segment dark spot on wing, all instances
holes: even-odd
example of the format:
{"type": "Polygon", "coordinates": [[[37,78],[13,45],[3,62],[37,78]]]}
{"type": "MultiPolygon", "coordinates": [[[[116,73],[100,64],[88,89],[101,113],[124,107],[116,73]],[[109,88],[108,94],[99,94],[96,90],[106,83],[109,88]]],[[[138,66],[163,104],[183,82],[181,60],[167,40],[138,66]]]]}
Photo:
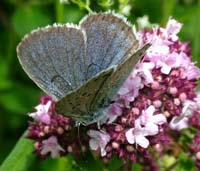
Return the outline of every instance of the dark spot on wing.
{"type": "Polygon", "coordinates": [[[125,29],[125,27],[122,27],[121,31],[124,31],[125,29]]]}
{"type": "Polygon", "coordinates": [[[78,96],[76,98],[75,96],[75,101],[77,101],[81,98],[78,96]]]}
{"type": "Polygon", "coordinates": [[[94,79],[95,83],[98,79],[98,77],[94,79]]]}
{"type": "Polygon", "coordinates": [[[105,15],[103,15],[102,20],[106,19],[105,18],[105,15]]]}
{"type": "Polygon", "coordinates": [[[103,74],[103,78],[107,77],[108,73],[104,75],[103,74]]]}
{"type": "Polygon", "coordinates": [[[71,105],[73,105],[73,103],[71,102],[68,103],[71,105]]]}
{"type": "Polygon", "coordinates": [[[57,77],[61,77],[58,75],[56,75],[52,77],[51,82],[52,84],[56,79],[57,77]]]}
{"type": "Polygon", "coordinates": [[[77,108],[74,106],[72,106],[72,110],[75,110],[77,108]]]}

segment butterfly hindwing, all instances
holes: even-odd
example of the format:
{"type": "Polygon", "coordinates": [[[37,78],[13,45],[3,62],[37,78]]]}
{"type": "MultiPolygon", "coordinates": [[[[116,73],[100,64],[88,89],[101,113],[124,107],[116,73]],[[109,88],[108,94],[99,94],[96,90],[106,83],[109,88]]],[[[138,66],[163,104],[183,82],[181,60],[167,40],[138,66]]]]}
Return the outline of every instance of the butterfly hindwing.
{"type": "Polygon", "coordinates": [[[70,116],[81,123],[85,123],[86,124],[92,120],[92,114],[90,108],[93,103],[93,101],[98,93],[104,85],[107,79],[108,80],[110,76],[114,71],[114,67],[110,68],[106,69],[108,70],[103,71],[93,78],[84,84],[84,85],[77,89],[73,91],[63,98],[56,103],[56,109],[57,113],[60,113],[67,116],[70,116]]]}
{"type": "Polygon", "coordinates": [[[82,85],[85,80],[85,75],[86,67],[84,59],[85,59],[86,51],[85,52],[86,41],[83,33],[81,29],[76,26],[68,25],[56,25],[52,26],[49,26],[45,28],[39,29],[26,36],[22,42],[18,45],[17,50],[19,60],[22,66],[27,73],[34,82],[42,89],[48,94],[58,99],[63,97],[70,91],[82,85]]]}
{"type": "Polygon", "coordinates": [[[146,50],[150,45],[148,44],[143,47],[143,48],[138,50],[135,54],[129,57],[119,65],[102,72],[95,77],[90,80],[85,84],[78,89],[72,92],[62,99],[56,103],[56,112],[64,114],[62,115],[70,116],[81,123],[86,125],[98,121],[98,117],[94,119],[94,113],[97,113],[98,110],[108,107],[109,103],[112,98],[117,92],[120,87],[128,76],[138,61],[139,61],[146,50]]]}

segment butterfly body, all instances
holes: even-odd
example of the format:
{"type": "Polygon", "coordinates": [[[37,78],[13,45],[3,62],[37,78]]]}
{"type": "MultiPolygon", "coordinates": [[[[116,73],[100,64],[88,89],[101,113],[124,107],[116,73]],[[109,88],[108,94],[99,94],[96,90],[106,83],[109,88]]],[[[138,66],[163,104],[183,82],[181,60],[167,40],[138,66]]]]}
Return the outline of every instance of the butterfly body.
{"type": "Polygon", "coordinates": [[[20,63],[31,79],[43,90],[48,94],[57,100],[56,107],[56,111],[61,114],[68,116],[85,125],[97,122],[106,114],[106,110],[115,94],[126,79],[135,65],[150,45],[148,44],[138,50],[138,41],[131,25],[128,23],[121,17],[111,12],[92,14],[83,19],[78,26],[70,24],[60,25],[55,25],[39,29],[26,36],[18,46],[17,51],[20,63]]]}

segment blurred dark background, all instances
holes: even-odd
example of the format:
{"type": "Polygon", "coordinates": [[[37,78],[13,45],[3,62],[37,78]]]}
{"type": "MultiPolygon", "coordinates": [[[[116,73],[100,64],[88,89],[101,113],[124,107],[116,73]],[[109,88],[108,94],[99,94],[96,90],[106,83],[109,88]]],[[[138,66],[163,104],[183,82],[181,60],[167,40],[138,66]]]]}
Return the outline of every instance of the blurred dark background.
{"type": "MultiPolygon", "coordinates": [[[[1,0],[0,3],[0,164],[13,148],[18,139],[27,128],[29,119],[26,114],[33,111],[33,107],[37,105],[39,97],[43,94],[40,90],[28,77],[22,69],[17,59],[16,51],[16,47],[24,35],[37,28],[55,23],[62,23],[69,22],[78,23],[83,16],[88,13],[89,9],[83,4],[87,1],[81,0],[73,0],[61,5],[60,0],[1,0]]],[[[194,61],[200,60],[200,0],[114,0],[100,0],[94,1],[90,0],[90,8],[94,11],[105,11],[108,9],[116,10],[114,11],[125,14],[132,23],[135,23],[137,18],[148,14],[151,23],[158,23],[164,27],[170,15],[184,24],[183,28],[180,35],[182,41],[189,41],[194,61]]],[[[32,166],[32,170],[54,170],[48,162],[48,160],[40,165],[42,166],[32,166]]]]}

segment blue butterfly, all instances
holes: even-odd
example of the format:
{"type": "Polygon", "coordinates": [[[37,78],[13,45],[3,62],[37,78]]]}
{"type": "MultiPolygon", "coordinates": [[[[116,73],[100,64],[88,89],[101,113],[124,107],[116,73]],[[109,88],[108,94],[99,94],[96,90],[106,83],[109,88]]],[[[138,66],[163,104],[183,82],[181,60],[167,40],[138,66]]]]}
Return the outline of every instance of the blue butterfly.
{"type": "Polygon", "coordinates": [[[19,60],[23,68],[32,80],[45,92],[57,100],[56,107],[56,111],[61,114],[71,117],[83,125],[87,125],[100,121],[106,114],[106,110],[115,94],[126,79],[136,64],[141,58],[150,45],[151,44],[147,44],[142,48],[138,50],[139,44],[132,25],[127,22],[125,18],[112,12],[108,12],[104,13],[95,13],[87,16],[82,19],[79,25],[69,24],[60,25],[56,24],[35,30],[24,38],[17,48],[17,52],[19,60]]]}

